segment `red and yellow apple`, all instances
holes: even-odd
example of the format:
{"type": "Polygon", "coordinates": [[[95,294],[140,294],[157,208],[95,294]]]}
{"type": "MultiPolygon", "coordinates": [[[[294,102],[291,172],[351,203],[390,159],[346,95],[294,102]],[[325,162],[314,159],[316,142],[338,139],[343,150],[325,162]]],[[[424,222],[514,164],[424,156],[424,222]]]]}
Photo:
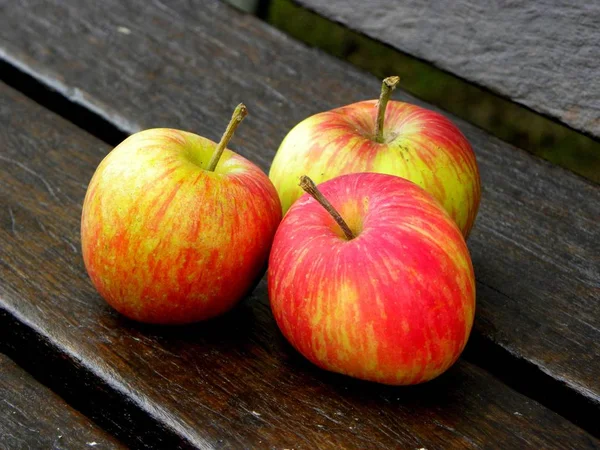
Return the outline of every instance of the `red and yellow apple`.
{"type": "Polygon", "coordinates": [[[84,262],[93,284],[108,303],[125,316],[142,322],[166,324],[184,324],[210,318],[230,310],[251,287],[264,268],[275,231],[281,219],[281,207],[275,190],[268,178],[257,166],[241,156],[225,148],[236,126],[245,115],[245,107],[240,105],[219,145],[203,137],[188,132],[172,129],[149,129],[130,136],[108,154],[98,167],[90,182],[84,202],[81,223],[81,239],[84,262]]]}
{"type": "Polygon", "coordinates": [[[384,80],[380,101],[362,101],[309,117],[295,126],[283,140],[272,164],[269,175],[278,192],[284,213],[303,193],[297,181],[302,174],[311,177],[317,184],[343,174],[362,172],[376,172],[396,175],[413,181],[434,196],[444,207],[455,221],[465,237],[469,234],[475,220],[480,200],[480,179],[475,155],[468,141],[451,121],[439,113],[411,104],[393,101],[388,103],[390,93],[398,81],[398,77],[391,77],[384,80]]]}
{"type": "Polygon", "coordinates": [[[475,313],[475,284],[471,259],[461,232],[439,202],[416,184],[396,176],[374,173],[362,173],[341,176],[316,186],[303,176],[302,185],[313,195],[322,194],[320,202],[305,194],[289,210],[276,232],[269,260],[268,287],[271,306],[275,319],[285,338],[306,358],[321,368],[358,378],[393,385],[415,384],[430,380],[444,372],[457,360],[469,337],[475,313]]]}

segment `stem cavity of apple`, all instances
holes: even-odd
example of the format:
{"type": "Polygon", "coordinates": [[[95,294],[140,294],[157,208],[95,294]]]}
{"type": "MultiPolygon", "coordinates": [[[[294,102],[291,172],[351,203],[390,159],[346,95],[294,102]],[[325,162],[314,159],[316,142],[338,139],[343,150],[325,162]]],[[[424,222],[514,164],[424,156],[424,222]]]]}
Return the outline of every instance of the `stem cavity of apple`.
{"type": "Polygon", "coordinates": [[[382,144],[384,141],[383,133],[386,108],[392,92],[397,86],[400,80],[400,76],[391,76],[383,79],[381,92],[377,106],[377,115],[376,124],[375,141],[382,144]]]}
{"type": "Polygon", "coordinates": [[[238,126],[248,113],[246,106],[241,103],[235,108],[232,117],[228,125],[209,162],[206,170],[210,171],[214,171],[221,157],[224,150],[227,146],[238,126]]]}
{"type": "Polygon", "coordinates": [[[318,189],[312,179],[305,175],[300,177],[299,186],[327,210],[327,211],[334,219],[340,227],[349,241],[356,237],[350,228],[338,212],[328,200],[323,195],[318,189]]]}

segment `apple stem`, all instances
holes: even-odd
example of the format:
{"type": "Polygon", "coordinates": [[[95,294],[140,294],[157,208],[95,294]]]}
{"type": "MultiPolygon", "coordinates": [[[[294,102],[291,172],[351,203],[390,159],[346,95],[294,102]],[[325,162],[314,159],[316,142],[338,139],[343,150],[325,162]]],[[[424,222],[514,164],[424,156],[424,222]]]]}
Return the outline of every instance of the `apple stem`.
{"type": "Polygon", "coordinates": [[[355,238],[354,234],[342,217],[329,201],[323,195],[318,189],[312,179],[305,175],[300,177],[299,186],[325,208],[329,214],[333,217],[344,233],[347,239],[351,240],[355,238]]]}
{"type": "Polygon", "coordinates": [[[246,106],[241,103],[235,108],[232,117],[228,125],[209,162],[206,170],[210,171],[214,171],[221,157],[224,150],[227,146],[238,126],[248,113],[246,106]]]}
{"type": "Polygon", "coordinates": [[[397,86],[400,80],[400,76],[391,76],[384,79],[382,83],[382,87],[380,97],[377,106],[378,110],[377,111],[376,128],[375,139],[379,144],[384,142],[383,132],[384,128],[384,121],[387,104],[393,91],[397,86]]]}

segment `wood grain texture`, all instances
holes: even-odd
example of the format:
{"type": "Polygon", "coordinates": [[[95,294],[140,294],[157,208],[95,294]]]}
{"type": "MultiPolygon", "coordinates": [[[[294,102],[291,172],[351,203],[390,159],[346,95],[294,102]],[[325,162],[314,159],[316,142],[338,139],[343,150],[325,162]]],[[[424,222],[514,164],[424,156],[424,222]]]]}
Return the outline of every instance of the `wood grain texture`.
{"type": "MultiPolygon", "coordinates": [[[[108,0],[104,2],[22,2],[2,11],[12,27],[0,27],[1,57],[130,133],[145,128],[164,126],[191,130],[217,141],[235,105],[244,100],[251,113],[234,138],[233,147],[267,170],[283,136],[299,121],[314,113],[379,95],[380,81],[313,49],[306,48],[264,24],[215,1],[192,6],[182,1],[152,2],[108,0]]],[[[478,281],[478,308],[474,331],[538,368],[540,374],[546,374],[577,393],[599,411],[600,402],[600,322],[600,234],[597,220],[600,215],[600,188],[503,142],[462,121],[453,118],[475,148],[482,177],[482,202],[479,216],[469,242],[478,281]]],[[[426,106],[409,96],[397,91],[395,98],[426,106]]]]}
{"type": "Polygon", "coordinates": [[[585,1],[546,0],[534,2],[480,2],[473,0],[426,2],[415,0],[392,2],[388,0],[363,1],[359,0],[295,0],[300,4],[326,17],[407,53],[430,62],[467,80],[488,88],[536,111],[556,119],[576,129],[596,137],[600,136],[600,36],[598,28],[600,21],[600,3],[585,1]]]}
{"type": "Polygon", "coordinates": [[[7,357],[0,353],[0,449],[86,449],[124,449],[122,445],[95,425],[87,418],[71,408],[59,397],[39,383],[7,357]]]}
{"type": "MultiPolygon", "coordinates": [[[[186,441],[177,447],[218,448],[264,447],[277,448],[472,448],[489,447],[500,441],[517,448],[599,448],[599,441],[551,411],[513,391],[478,367],[460,360],[446,375],[428,384],[409,388],[394,388],[357,381],[318,370],[295,353],[278,332],[268,306],[265,280],[261,281],[251,296],[231,313],[218,320],[187,327],[143,326],[124,319],[105,304],[91,286],[81,259],[78,240],[81,205],[88,181],[97,165],[109,149],[106,145],[11,89],[0,84],[0,119],[4,125],[0,137],[6,144],[1,153],[0,190],[0,243],[4,252],[0,265],[0,309],[37,335],[81,371],[88,372],[186,441]]],[[[91,379],[82,388],[73,375],[64,382],[77,396],[95,388],[91,379]]],[[[154,441],[140,440],[136,447],[154,447],[154,441]]]]}

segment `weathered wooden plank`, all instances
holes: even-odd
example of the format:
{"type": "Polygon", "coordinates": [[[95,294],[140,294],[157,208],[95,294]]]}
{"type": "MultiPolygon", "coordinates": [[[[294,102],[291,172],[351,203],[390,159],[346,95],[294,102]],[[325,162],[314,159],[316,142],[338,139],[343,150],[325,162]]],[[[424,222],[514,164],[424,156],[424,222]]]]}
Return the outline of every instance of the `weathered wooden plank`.
{"type": "MultiPolygon", "coordinates": [[[[374,448],[416,447],[487,447],[500,440],[513,447],[599,447],[599,441],[556,414],[512,390],[476,366],[460,360],[446,375],[428,384],[410,388],[395,388],[365,383],[320,371],[296,354],[279,333],[269,311],[265,280],[235,311],[218,320],[193,326],[174,328],[144,326],[128,321],[109,308],[99,297],[87,278],[79,250],[79,219],[87,181],[108,149],[106,145],[12,90],[0,84],[0,137],[6,144],[1,153],[0,190],[0,244],[4,252],[0,264],[0,309],[27,327],[78,369],[89,373],[195,447],[344,448],[369,445],[374,448]]],[[[82,385],[74,376],[64,382],[71,395],[83,395],[93,387],[93,380],[82,385]]],[[[34,354],[48,350],[36,348],[34,354]]]]}
{"type": "MultiPolygon", "coordinates": [[[[216,1],[193,6],[182,1],[154,2],[108,0],[100,4],[96,2],[46,2],[34,8],[26,1],[5,9],[4,14],[12,27],[0,27],[2,57],[128,132],[160,125],[192,130],[217,140],[234,105],[243,100],[250,107],[251,114],[238,133],[238,150],[266,169],[283,137],[291,127],[308,115],[360,99],[376,97],[381,82],[313,49],[302,46],[250,16],[238,12],[216,1]]],[[[600,297],[600,249],[597,220],[600,215],[600,191],[598,187],[504,143],[466,123],[455,119],[474,147],[481,169],[483,196],[479,218],[469,242],[478,279],[478,309],[474,332],[538,369],[538,374],[549,377],[569,388],[598,411],[600,403],[600,316],[597,303],[600,297]]],[[[395,97],[420,104],[416,99],[400,93],[395,97]]]]}
{"type": "Polygon", "coordinates": [[[104,449],[125,449],[119,442],[99,428],[87,418],[74,410],[59,397],[39,383],[7,357],[0,353],[0,443],[0,448],[11,449],[73,449],[77,448],[104,449]]]}
{"type": "Polygon", "coordinates": [[[0,305],[0,341],[3,351],[22,367],[63,398],[74,408],[83,413],[129,448],[160,448],[184,450],[193,447],[185,437],[175,432],[168,417],[158,411],[152,416],[134,402],[140,399],[123,395],[123,390],[118,390],[105,379],[96,375],[97,363],[82,364],[66,345],[61,346],[42,333],[27,319],[9,312],[0,305]]]}
{"type": "Polygon", "coordinates": [[[366,2],[359,0],[295,0],[300,4],[328,18],[410,54],[428,61],[467,80],[488,88],[536,111],[556,119],[580,131],[600,138],[600,33],[597,28],[600,21],[600,2],[549,0],[533,2],[479,2],[475,0],[465,0],[446,2],[424,2],[417,0],[394,2],[379,0],[366,2]]]}

